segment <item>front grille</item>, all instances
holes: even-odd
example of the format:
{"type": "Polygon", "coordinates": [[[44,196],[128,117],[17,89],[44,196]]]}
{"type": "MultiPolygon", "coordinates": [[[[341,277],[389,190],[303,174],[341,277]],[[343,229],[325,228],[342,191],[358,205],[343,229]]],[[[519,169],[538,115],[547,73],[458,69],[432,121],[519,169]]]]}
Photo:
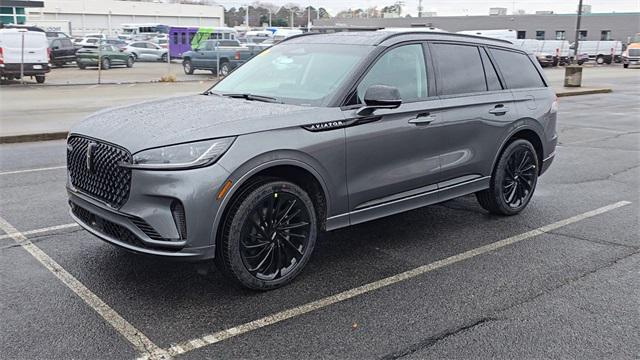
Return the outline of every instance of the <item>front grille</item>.
{"type": "Polygon", "coordinates": [[[68,139],[67,154],[67,165],[71,183],[78,190],[90,196],[106,203],[115,208],[120,208],[127,200],[129,196],[131,179],[131,169],[117,165],[121,162],[131,162],[131,156],[128,151],[109,144],[78,136],[73,136],[68,139]]]}
{"type": "Polygon", "coordinates": [[[126,228],[103,218],[75,204],[71,203],[71,208],[74,215],[81,221],[95,230],[112,238],[137,247],[146,247],[146,245],[134,234],[126,228]]]}
{"type": "Polygon", "coordinates": [[[629,49],[628,51],[628,55],[631,56],[640,56],[640,49],[635,49],[635,48],[633,49],[629,49]]]}

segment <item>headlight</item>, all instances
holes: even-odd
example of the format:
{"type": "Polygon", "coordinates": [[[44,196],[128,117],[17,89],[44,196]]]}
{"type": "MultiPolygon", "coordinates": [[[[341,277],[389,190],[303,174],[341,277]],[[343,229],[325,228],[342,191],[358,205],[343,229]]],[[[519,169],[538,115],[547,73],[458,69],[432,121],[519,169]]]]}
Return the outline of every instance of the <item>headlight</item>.
{"type": "Polygon", "coordinates": [[[234,137],[225,138],[203,141],[182,144],[140,151],[133,155],[132,164],[122,164],[122,166],[136,169],[165,170],[174,170],[201,167],[209,165],[217,161],[228,149],[236,138],[234,137]]]}

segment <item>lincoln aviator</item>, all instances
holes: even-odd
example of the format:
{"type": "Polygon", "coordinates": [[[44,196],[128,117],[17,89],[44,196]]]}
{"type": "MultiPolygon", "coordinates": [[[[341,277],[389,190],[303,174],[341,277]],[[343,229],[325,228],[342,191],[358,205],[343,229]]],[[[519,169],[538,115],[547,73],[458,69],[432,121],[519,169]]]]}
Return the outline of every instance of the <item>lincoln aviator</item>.
{"type": "Polygon", "coordinates": [[[439,32],[394,32],[378,31],[296,35],[258,54],[203,93],[155,100],[98,112],[73,127],[67,139],[68,187],[71,215],[84,229],[105,241],[132,252],[169,258],[214,261],[221,271],[244,287],[262,290],[278,288],[299,275],[311,257],[318,234],[474,193],[480,206],[490,213],[507,216],[519,214],[532,199],[539,176],[545,172],[555,156],[557,100],[534,57],[501,40],[439,32]]]}

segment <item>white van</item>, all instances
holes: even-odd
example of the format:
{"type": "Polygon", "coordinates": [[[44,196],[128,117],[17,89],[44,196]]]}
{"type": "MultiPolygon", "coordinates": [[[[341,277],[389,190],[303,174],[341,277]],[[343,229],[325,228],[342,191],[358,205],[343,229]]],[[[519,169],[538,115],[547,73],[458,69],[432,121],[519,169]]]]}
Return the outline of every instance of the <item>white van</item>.
{"type": "Polygon", "coordinates": [[[505,40],[512,42],[517,40],[517,32],[512,29],[493,29],[489,30],[474,30],[458,31],[457,33],[461,34],[472,35],[480,36],[505,40]]]}
{"type": "MultiPolygon", "coordinates": [[[[622,43],[619,41],[579,41],[579,46],[578,53],[584,58],[588,57],[589,61],[594,61],[598,64],[602,64],[605,63],[610,64],[614,61],[620,61],[622,53],[622,43]]],[[[574,47],[572,43],[572,48],[574,47]]]]}
{"type": "Polygon", "coordinates": [[[20,78],[21,70],[21,60],[24,60],[23,75],[34,77],[38,83],[45,83],[45,74],[50,71],[48,43],[45,32],[35,31],[30,31],[26,29],[16,28],[10,28],[6,29],[0,29],[0,77],[10,80],[20,78]],[[22,46],[22,36],[24,36],[24,56],[22,46]]]}

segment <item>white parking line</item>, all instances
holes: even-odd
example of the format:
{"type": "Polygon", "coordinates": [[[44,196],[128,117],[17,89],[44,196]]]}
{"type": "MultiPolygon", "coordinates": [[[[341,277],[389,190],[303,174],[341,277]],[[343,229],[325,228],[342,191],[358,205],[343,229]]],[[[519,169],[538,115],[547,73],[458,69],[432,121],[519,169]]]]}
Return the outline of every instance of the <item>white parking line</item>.
{"type": "Polygon", "coordinates": [[[386,287],[447,266],[490,252],[551,231],[615,209],[630,204],[630,201],[621,201],[587,212],[517,235],[483,246],[395,275],[309,303],[255,320],[238,326],[179,343],[167,349],[168,355],[175,356],[243,334],[299,316],[358,296],[378,289],[386,287]]]}
{"type": "MultiPolygon", "coordinates": [[[[71,228],[79,227],[78,223],[69,223],[71,224],[66,224],[43,228],[22,232],[21,234],[26,237],[27,236],[44,233],[71,228]]],[[[13,238],[20,233],[9,233],[4,235],[0,235],[0,241],[8,238],[13,238]]]]}
{"type": "Polygon", "coordinates": [[[25,173],[31,172],[46,171],[53,170],[64,169],[67,167],[65,166],[57,166],[55,167],[36,168],[34,169],[16,170],[14,171],[0,172],[0,175],[7,175],[25,173]]]}
{"type": "Polygon", "coordinates": [[[150,359],[169,359],[170,357],[167,352],[159,347],[148,338],[103,301],[79,281],[28,239],[4,219],[0,216],[0,228],[8,234],[30,254],[85,302],[90,307],[95,311],[121,335],[132,344],[135,349],[144,357],[150,359]]]}

